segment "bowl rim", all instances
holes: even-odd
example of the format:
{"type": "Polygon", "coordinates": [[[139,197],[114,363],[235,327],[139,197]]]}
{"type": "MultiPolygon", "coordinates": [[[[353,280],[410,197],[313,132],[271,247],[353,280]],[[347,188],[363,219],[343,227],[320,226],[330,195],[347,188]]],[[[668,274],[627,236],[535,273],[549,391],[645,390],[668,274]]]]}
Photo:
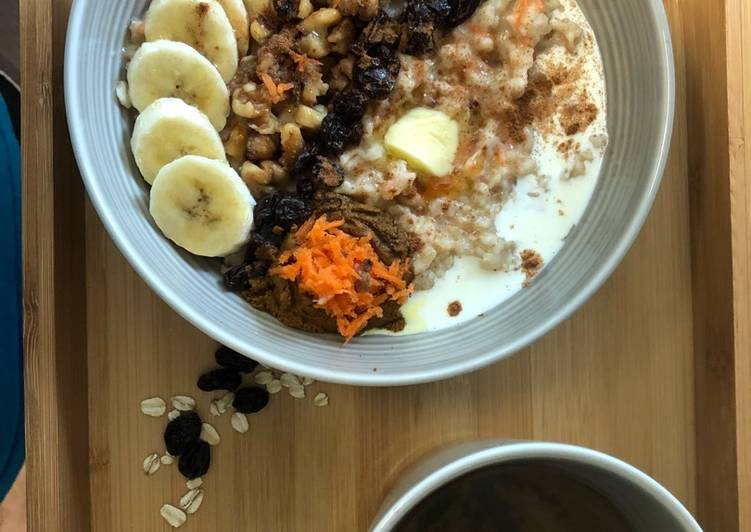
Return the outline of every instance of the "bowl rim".
{"type": "MultiPolygon", "coordinates": [[[[591,466],[597,469],[608,472],[625,481],[631,482],[665,508],[688,532],[703,532],[693,516],[677,498],[652,477],[635,467],[613,456],[585,447],[563,443],[520,440],[482,440],[451,445],[423,459],[401,477],[405,483],[420,478],[409,485],[393,499],[386,499],[387,507],[381,509],[369,528],[370,532],[390,532],[406,514],[437,489],[466,474],[488,466],[522,460],[556,460],[591,466]],[[426,472],[418,477],[423,466],[426,472]]],[[[399,492],[400,485],[394,489],[399,492]]]]}
{"type": "Polygon", "coordinates": [[[667,16],[660,0],[646,0],[651,11],[662,44],[659,54],[666,67],[663,72],[666,97],[663,110],[665,118],[660,136],[657,161],[647,187],[642,192],[637,205],[612,252],[576,294],[549,319],[536,325],[525,334],[502,346],[469,360],[451,363],[440,368],[405,371],[399,374],[376,372],[351,373],[292,361],[274,352],[253,346],[251,342],[238,339],[220,327],[216,327],[196,309],[184,304],[179,292],[167,290],[160,282],[158,270],[143,259],[135,248],[116,228],[113,216],[95,176],[91,148],[86,144],[82,128],[74,119],[81,112],[68,95],[78,93],[80,79],[75,73],[79,70],[78,49],[81,45],[85,24],[85,9],[90,0],[74,0],[70,13],[65,45],[64,84],[66,115],[72,146],[85,187],[93,205],[108,234],[130,265],[154,292],[176,312],[194,326],[217,341],[241,353],[252,353],[253,358],[271,367],[327,382],[363,386],[383,386],[406,385],[437,381],[472,372],[509,357],[546,334],[578,310],[604,283],[612,274],[635,241],[651,209],[667,163],[673,130],[675,103],[675,72],[674,57],[667,16]]]}

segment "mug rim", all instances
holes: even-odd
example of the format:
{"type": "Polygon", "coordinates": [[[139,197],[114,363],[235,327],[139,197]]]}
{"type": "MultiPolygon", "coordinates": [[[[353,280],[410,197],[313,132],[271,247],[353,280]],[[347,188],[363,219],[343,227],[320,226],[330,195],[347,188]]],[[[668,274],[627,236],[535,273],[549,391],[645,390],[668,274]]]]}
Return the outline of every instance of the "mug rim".
{"type": "MultiPolygon", "coordinates": [[[[677,498],[653,478],[635,467],[613,456],[588,448],[563,443],[516,440],[485,440],[452,445],[428,457],[427,461],[448,458],[447,462],[438,465],[389,503],[388,510],[382,508],[371,527],[369,532],[390,532],[414,508],[431,494],[448,483],[468,473],[488,466],[525,460],[552,460],[567,461],[592,467],[611,474],[622,480],[633,483],[640,490],[649,495],[689,532],[703,532],[693,516],[677,498]],[[450,457],[465,449],[467,453],[457,458],[450,457]]],[[[431,467],[430,463],[420,462],[416,467],[424,466],[431,467]]],[[[405,479],[416,470],[406,472],[405,479]]]]}

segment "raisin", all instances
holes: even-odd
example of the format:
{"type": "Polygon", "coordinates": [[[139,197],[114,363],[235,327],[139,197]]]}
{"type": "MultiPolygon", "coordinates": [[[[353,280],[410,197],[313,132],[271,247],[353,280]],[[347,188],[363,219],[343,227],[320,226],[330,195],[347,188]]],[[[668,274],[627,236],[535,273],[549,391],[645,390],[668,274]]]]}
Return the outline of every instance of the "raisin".
{"type": "Polygon", "coordinates": [[[181,415],[168,423],[164,435],[164,439],[166,448],[169,453],[174,456],[180,456],[189,447],[198,441],[202,425],[201,420],[197,413],[191,411],[181,413],[181,415]]]}
{"type": "Polygon", "coordinates": [[[368,102],[368,98],[363,92],[356,89],[350,88],[338,94],[333,101],[333,112],[341,116],[346,119],[354,122],[361,119],[364,115],[367,109],[368,102]]]}
{"type": "Polygon", "coordinates": [[[238,412],[249,414],[258,412],[264,408],[269,402],[269,392],[262,388],[253,386],[239,389],[235,394],[233,406],[238,412]]]}
{"type": "Polygon", "coordinates": [[[321,140],[325,149],[333,155],[339,155],[348,147],[358,144],[362,135],[362,125],[358,122],[352,123],[346,120],[338,114],[332,112],[326,115],[321,125],[321,140]]]}
{"type": "Polygon", "coordinates": [[[230,290],[237,292],[241,292],[248,289],[249,285],[250,271],[248,265],[244,264],[241,264],[226,271],[223,275],[223,281],[225,286],[230,290]]]}
{"type": "Polygon", "coordinates": [[[197,440],[187,447],[180,457],[178,463],[178,469],[183,476],[190,480],[203,476],[208,472],[210,465],[211,458],[210,451],[210,447],[208,443],[201,440],[197,440]]]}
{"type": "Polygon", "coordinates": [[[344,181],[344,171],[337,162],[318,155],[306,154],[298,158],[294,166],[293,174],[297,183],[297,193],[300,197],[310,200],[317,190],[326,189],[330,189],[338,187],[344,181]]]}
{"type": "Polygon", "coordinates": [[[384,10],[380,10],[376,16],[366,25],[353,47],[353,52],[356,54],[370,53],[372,47],[378,45],[384,45],[391,48],[395,48],[398,44],[401,33],[401,28],[399,23],[388,15],[384,10]]]}
{"type": "Polygon", "coordinates": [[[421,55],[433,49],[434,45],[434,33],[437,27],[450,13],[451,9],[447,0],[413,0],[407,4],[404,15],[404,19],[407,29],[405,36],[405,52],[414,55],[421,55]]]}
{"type": "Polygon", "coordinates": [[[235,351],[225,346],[220,346],[215,353],[215,359],[218,364],[226,368],[242,373],[250,373],[257,367],[258,362],[235,351]]]}
{"type": "Polygon", "coordinates": [[[448,0],[450,5],[451,11],[448,17],[444,18],[447,27],[452,28],[457,26],[465,21],[473,15],[480,3],[480,0],[448,0]]]}
{"type": "Polygon", "coordinates": [[[398,56],[391,49],[384,46],[376,46],[366,55],[361,56],[355,66],[354,75],[362,90],[368,97],[379,100],[387,98],[395,86],[401,66],[398,56]]]}
{"type": "Polygon", "coordinates": [[[281,21],[290,21],[297,18],[299,7],[299,0],[273,0],[272,4],[275,12],[281,21]]]}
{"type": "MultiPolygon", "coordinates": [[[[252,245],[261,247],[265,246],[280,247],[287,233],[293,225],[299,225],[312,213],[310,205],[301,198],[293,194],[272,193],[262,198],[254,208],[254,231],[252,235],[252,245]]],[[[253,277],[253,272],[248,276],[253,277]]]]}
{"type": "Polygon", "coordinates": [[[197,385],[200,390],[205,391],[225,390],[232,391],[236,390],[240,385],[242,380],[240,374],[232,369],[224,368],[220,368],[205,373],[198,378],[197,385]]]}

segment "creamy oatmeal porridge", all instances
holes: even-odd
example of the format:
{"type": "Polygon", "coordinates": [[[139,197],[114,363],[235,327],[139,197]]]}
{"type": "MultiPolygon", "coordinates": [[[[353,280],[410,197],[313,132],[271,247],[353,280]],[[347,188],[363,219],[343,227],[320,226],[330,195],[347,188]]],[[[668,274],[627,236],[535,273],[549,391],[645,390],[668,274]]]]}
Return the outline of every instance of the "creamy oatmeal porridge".
{"type": "Polygon", "coordinates": [[[157,225],[171,241],[199,255],[224,257],[226,287],[242,294],[254,308],[271,314],[287,325],[313,332],[337,332],[348,339],[365,331],[406,334],[443,328],[480,315],[526,285],[553,258],[581,216],[595,186],[607,140],[604,74],[594,34],[574,0],[411,0],[396,3],[365,0],[154,0],[142,20],[132,22],[126,58],[129,87],[118,86],[118,96],[139,111],[131,144],[138,167],[151,188],[151,212],[157,225]]]}

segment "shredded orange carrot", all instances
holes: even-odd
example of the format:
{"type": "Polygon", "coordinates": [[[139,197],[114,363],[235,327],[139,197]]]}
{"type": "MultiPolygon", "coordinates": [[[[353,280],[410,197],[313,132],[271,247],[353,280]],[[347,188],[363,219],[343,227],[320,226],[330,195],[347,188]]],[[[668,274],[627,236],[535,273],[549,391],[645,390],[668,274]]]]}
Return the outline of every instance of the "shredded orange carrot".
{"type": "Polygon", "coordinates": [[[294,51],[290,50],[289,54],[293,61],[296,63],[298,72],[303,73],[307,64],[317,65],[321,65],[322,63],[315,59],[309,57],[305,54],[300,54],[294,51]]]}
{"type": "Polygon", "coordinates": [[[515,8],[515,12],[514,29],[516,33],[520,33],[521,26],[525,16],[526,16],[529,5],[529,0],[517,0],[515,8]]]}
{"type": "Polygon", "coordinates": [[[324,215],[314,220],[309,220],[302,225],[295,234],[295,247],[282,253],[279,258],[279,265],[271,270],[272,274],[296,283],[303,292],[314,298],[316,306],[325,310],[327,314],[335,318],[338,331],[348,341],[365,327],[371,318],[383,316],[382,305],[391,300],[403,304],[414,289],[404,281],[404,275],[408,268],[408,261],[394,261],[389,266],[381,261],[371,244],[371,236],[355,237],[341,230],[344,220],[329,222],[324,215]]]}
{"type": "Polygon", "coordinates": [[[284,83],[276,84],[268,73],[263,73],[259,74],[269,94],[272,103],[277,103],[283,100],[285,97],[284,93],[290,89],[294,88],[294,84],[290,83],[284,83]]]}

